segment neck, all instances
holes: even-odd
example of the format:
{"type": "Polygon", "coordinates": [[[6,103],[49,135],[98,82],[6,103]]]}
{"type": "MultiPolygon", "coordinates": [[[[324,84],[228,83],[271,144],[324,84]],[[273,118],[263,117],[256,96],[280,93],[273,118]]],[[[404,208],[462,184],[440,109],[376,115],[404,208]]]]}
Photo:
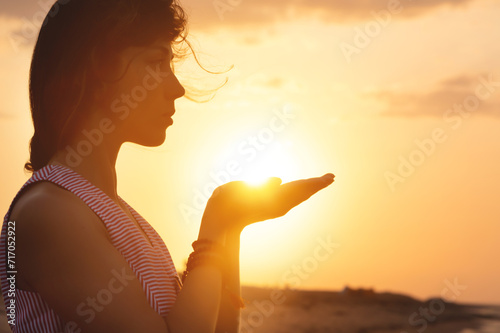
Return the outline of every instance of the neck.
{"type": "MultiPolygon", "coordinates": [[[[117,187],[116,162],[121,143],[114,143],[110,140],[104,140],[98,145],[92,145],[92,150],[90,154],[86,156],[78,153],[77,144],[70,145],[71,149],[60,150],[48,163],[61,165],[73,170],[81,175],[109,196],[113,200],[118,201],[117,187]]],[[[78,143],[79,141],[74,141],[78,143]]]]}

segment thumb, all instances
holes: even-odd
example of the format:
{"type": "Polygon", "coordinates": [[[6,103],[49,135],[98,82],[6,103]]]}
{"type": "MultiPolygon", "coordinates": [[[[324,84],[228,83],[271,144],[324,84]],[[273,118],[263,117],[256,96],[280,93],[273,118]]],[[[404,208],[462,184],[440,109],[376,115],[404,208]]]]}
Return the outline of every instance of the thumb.
{"type": "Polygon", "coordinates": [[[270,177],[267,182],[267,185],[270,186],[277,186],[281,185],[282,181],[279,177],[270,177]]]}

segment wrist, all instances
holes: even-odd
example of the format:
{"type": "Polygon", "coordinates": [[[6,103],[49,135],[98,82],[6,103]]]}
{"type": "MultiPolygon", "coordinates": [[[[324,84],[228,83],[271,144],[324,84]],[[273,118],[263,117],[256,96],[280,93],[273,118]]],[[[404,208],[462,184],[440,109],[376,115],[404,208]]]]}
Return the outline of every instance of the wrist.
{"type": "Polygon", "coordinates": [[[204,219],[201,224],[198,236],[199,240],[203,239],[211,241],[219,244],[223,246],[225,245],[226,235],[226,231],[219,227],[215,223],[211,223],[210,220],[204,219]]]}
{"type": "Polygon", "coordinates": [[[233,226],[232,226],[226,230],[226,242],[230,239],[240,239],[241,234],[245,226],[235,225],[233,226]]]}

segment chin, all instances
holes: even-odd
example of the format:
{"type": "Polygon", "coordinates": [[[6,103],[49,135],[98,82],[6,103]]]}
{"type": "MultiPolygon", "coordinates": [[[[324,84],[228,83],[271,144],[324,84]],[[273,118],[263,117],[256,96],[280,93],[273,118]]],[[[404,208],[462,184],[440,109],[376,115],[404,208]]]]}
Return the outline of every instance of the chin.
{"type": "Polygon", "coordinates": [[[150,134],[146,137],[141,138],[137,140],[132,141],[132,142],[143,146],[150,147],[157,147],[161,145],[165,142],[166,137],[166,133],[164,132],[153,136],[152,133],[148,133],[150,134]]]}

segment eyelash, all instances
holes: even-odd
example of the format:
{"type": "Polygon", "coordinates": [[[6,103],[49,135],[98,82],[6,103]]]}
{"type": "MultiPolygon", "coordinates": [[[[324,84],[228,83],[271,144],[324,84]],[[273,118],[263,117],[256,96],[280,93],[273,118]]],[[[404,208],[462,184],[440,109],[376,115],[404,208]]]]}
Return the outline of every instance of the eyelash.
{"type": "Polygon", "coordinates": [[[154,62],[154,63],[160,66],[166,65],[164,64],[167,62],[169,63],[169,67],[173,68],[173,64],[172,61],[167,60],[166,58],[161,58],[163,59],[159,59],[155,61],[154,62]]]}

